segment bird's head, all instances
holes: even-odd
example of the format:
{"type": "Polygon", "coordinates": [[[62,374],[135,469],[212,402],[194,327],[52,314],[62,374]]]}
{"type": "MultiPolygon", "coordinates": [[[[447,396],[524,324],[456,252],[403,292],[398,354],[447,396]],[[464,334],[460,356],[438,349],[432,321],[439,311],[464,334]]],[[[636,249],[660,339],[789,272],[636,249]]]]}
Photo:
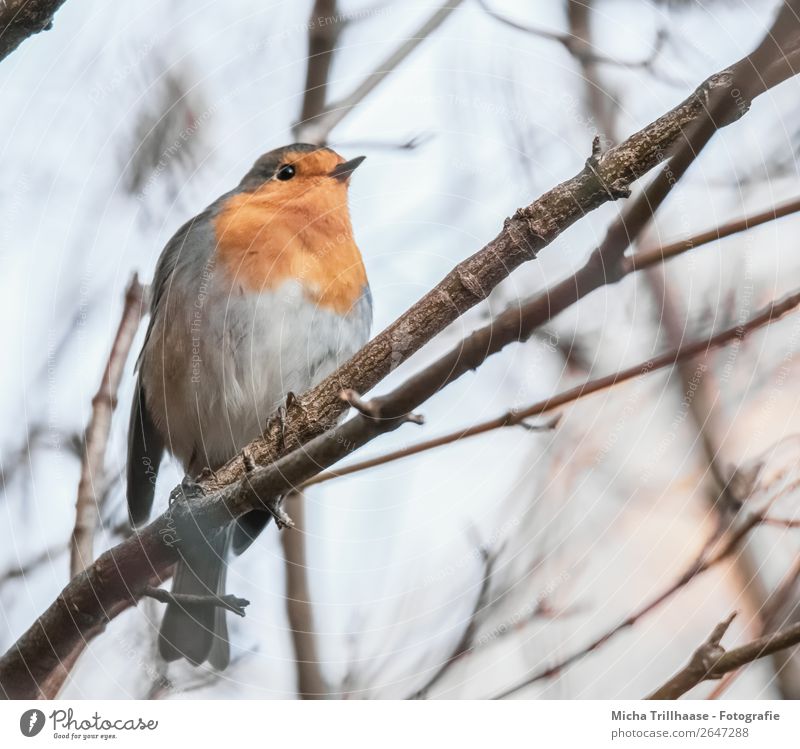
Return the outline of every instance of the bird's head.
{"type": "Polygon", "coordinates": [[[301,202],[317,203],[321,209],[327,203],[346,202],[347,189],[351,175],[366,157],[360,156],[347,161],[334,151],[326,147],[298,143],[270,151],[259,158],[240,183],[240,190],[250,194],[257,200],[279,205],[301,202]]]}

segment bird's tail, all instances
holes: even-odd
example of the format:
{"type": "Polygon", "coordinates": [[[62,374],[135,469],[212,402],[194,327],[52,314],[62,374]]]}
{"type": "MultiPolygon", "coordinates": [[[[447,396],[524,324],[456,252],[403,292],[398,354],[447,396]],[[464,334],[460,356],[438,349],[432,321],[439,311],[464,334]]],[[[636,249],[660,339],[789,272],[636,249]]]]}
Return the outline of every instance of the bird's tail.
{"type": "MultiPolygon", "coordinates": [[[[230,650],[225,609],[207,604],[195,604],[176,601],[168,603],[159,634],[159,652],[167,662],[185,658],[195,666],[207,661],[215,668],[221,670],[226,668],[230,660],[230,650]]],[[[199,542],[181,545],[181,558],[176,567],[172,590],[173,594],[208,596],[224,596],[228,553],[233,529],[231,525],[212,536],[206,536],[199,542]]]]}

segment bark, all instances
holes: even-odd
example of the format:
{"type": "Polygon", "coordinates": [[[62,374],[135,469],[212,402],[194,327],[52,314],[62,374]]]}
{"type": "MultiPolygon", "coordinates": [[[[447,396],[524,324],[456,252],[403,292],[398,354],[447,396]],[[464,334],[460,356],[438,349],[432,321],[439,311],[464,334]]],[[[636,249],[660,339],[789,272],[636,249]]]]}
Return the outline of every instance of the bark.
{"type": "Polygon", "coordinates": [[[52,28],[54,16],[65,0],[4,0],[0,5],[0,61],[13,52],[27,37],[52,28]]]}

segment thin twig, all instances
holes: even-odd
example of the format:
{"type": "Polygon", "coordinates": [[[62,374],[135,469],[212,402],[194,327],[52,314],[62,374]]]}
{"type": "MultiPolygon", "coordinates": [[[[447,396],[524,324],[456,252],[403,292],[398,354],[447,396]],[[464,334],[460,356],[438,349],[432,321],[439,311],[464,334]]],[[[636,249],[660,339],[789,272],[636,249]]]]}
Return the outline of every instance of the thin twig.
{"type": "MultiPolygon", "coordinates": [[[[654,64],[663,47],[667,36],[662,32],[658,32],[651,54],[644,58],[637,60],[625,61],[610,57],[599,52],[587,40],[576,34],[559,32],[542,27],[521,23],[499,13],[489,6],[486,0],[478,0],[478,3],[487,15],[509,27],[530,34],[561,44],[570,54],[582,63],[601,63],[631,69],[643,69],[652,72],[654,64]]],[[[579,5],[580,1],[574,4],[579,5]]]]}
{"type": "Polygon", "coordinates": [[[498,552],[482,548],[481,552],[483,564],[481,583],[474,605],[461,636],[449,653],[423,685],[414,692],[410,699],[425,699],[430,691],[449,671],[455,663],[472,650],[476,633],[480,623],[480,619],[489,604],[489,597],[494,569],[498,556],[498,552]]]}
{"type": "Polygon", "coordinates": [[[337,148],[342,149],[363,149],[399,151],[409,151],[417,149],[434,139],[436,133],[428,132],[421,132],[407,139],[393,140],[363,139],[342,141],[337,139],[337,148]]]}
{"type": "Polygon", "coordinates": [[[656,700],[676,699],[691,688],[707,678],[711,678],[710,674],[714,666],[725,652],[720,643],[736,615],[734,611],[728,618],[716,625],[707,639],[693,654],[687,666],[674,676],[665,684],[650,695],[647,699],[656,700]]]}
{"type": "Polygon", "coordinates": [[[144,306],[144,289],[135,273],[126,290],[122,314],[98,390],[92,401],[92,414],[86,430],[76,505],[76,520],[70,546],[70,576],[74,577],[88,566],[94,558],[93,549],[94,534],[99,516],[97,484],[104,480],[104,462],[113,414],[117,404],[117,395],[127,359],[142,317],[144,306]]]}
{"type": "Polygon", "coordinates": [[[715,531],[695,559],[675,581],[661,593],[633,612],[613,627],[595,639],[586,646],[554,664],[532,674],[496,695],[493,699],[504,699],[536,682],[548,679],[558,675],[596,651],[620,633],[634,626],[638,621],[670,599],[697,577],[729,557],[738,549],[742,541],[763,519],[762,514],[754,513],[742,523],[739,528],[728,533],[721,548],[715,553],[711,553],[722,537],[720,531],[715,531]]]}
{"type": "Polygon", "coordinates": [[[321,670],[310,590],[310,586],[308,581],[305,543],[307,531],[305,523],[305,499],[300,492],[290,494],[285,498],[297,525],[295,532],[281,534],[280,539],[284,550],[286,591],[286,610],[294,649],[297,672],[297,694],[302,699],[320,699],[326,697],[329,690],[321,670]]]}
{"type": "Polygon", "coordinates": [[[717,625],[708,639],[695,652],[687,665],[647,698],[655,700],[677,699],[684,694],[705,680],[721,678],[725,675],[759,659],[800,644],[800,623],[761,637],[733,650],[727,651],[721,646],[721,640],[735,615],[731,615],[724,621],[717,625]]]}
{"type": "Polygon", "coordinates": [[[223,608],[236,614],[241,617],[245,617],[245,608],[251,603],[246,599],[230,594],[221,596],[213,595],[200,595],[175,593],[152,586],[145,586],[141,591],[141,596],[152,598],[162,603],[169,604],[176,604],[182,607],[192,607],[207,606],[223,608]]]}
{"type": "Polygon", "coordinates": [[[690,249],[711,243],[783,217],[796,213],[800,210],[800,198],[796,198],[762,211],[735,219],[716,227],[694,235],[686,239],[677,241],[657,247],[637,251],[627,257],[627,261],[633,270],[639,270],[643,268],[652,267],[666,260],[679,255],[690,249]]]}

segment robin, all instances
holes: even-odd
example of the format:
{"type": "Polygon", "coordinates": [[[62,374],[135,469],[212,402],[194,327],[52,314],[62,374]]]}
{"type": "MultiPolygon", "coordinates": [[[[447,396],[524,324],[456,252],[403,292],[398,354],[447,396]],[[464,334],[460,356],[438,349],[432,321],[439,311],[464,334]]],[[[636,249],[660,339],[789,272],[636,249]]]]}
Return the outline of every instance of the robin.
{"type": "MultiPolygon", "coordinates": [[[[158,261],[152,286],[150,322],[137,366],[138,378],[130,420],[127,477],[128,508],[134,527],[147,521],[153,503],[156,475],[165,450],[178,459],[189,477],[223,465],[260,434],[267,420],[290,397],[314,386],[362,347],[369,337],[373,304],[362,258],[354,239],[348,207],[349,179],[364,157],[346,161],[330,148],[297,143],[263,154],[235,188],[183,225],[167,244],[158,261]]],[[[269,520],[269,512],[255,511],[223,529],[180,544],[172,593],[223,596],[228,549],[241,553],[269,520]]],[[[159,633],[159,652],[168,661],[184,658],[197,666],[206,661],[219,670],[227,666],[230,655],[224,609],[204,604],[184,604],[169,602],[159,633]]]]}

